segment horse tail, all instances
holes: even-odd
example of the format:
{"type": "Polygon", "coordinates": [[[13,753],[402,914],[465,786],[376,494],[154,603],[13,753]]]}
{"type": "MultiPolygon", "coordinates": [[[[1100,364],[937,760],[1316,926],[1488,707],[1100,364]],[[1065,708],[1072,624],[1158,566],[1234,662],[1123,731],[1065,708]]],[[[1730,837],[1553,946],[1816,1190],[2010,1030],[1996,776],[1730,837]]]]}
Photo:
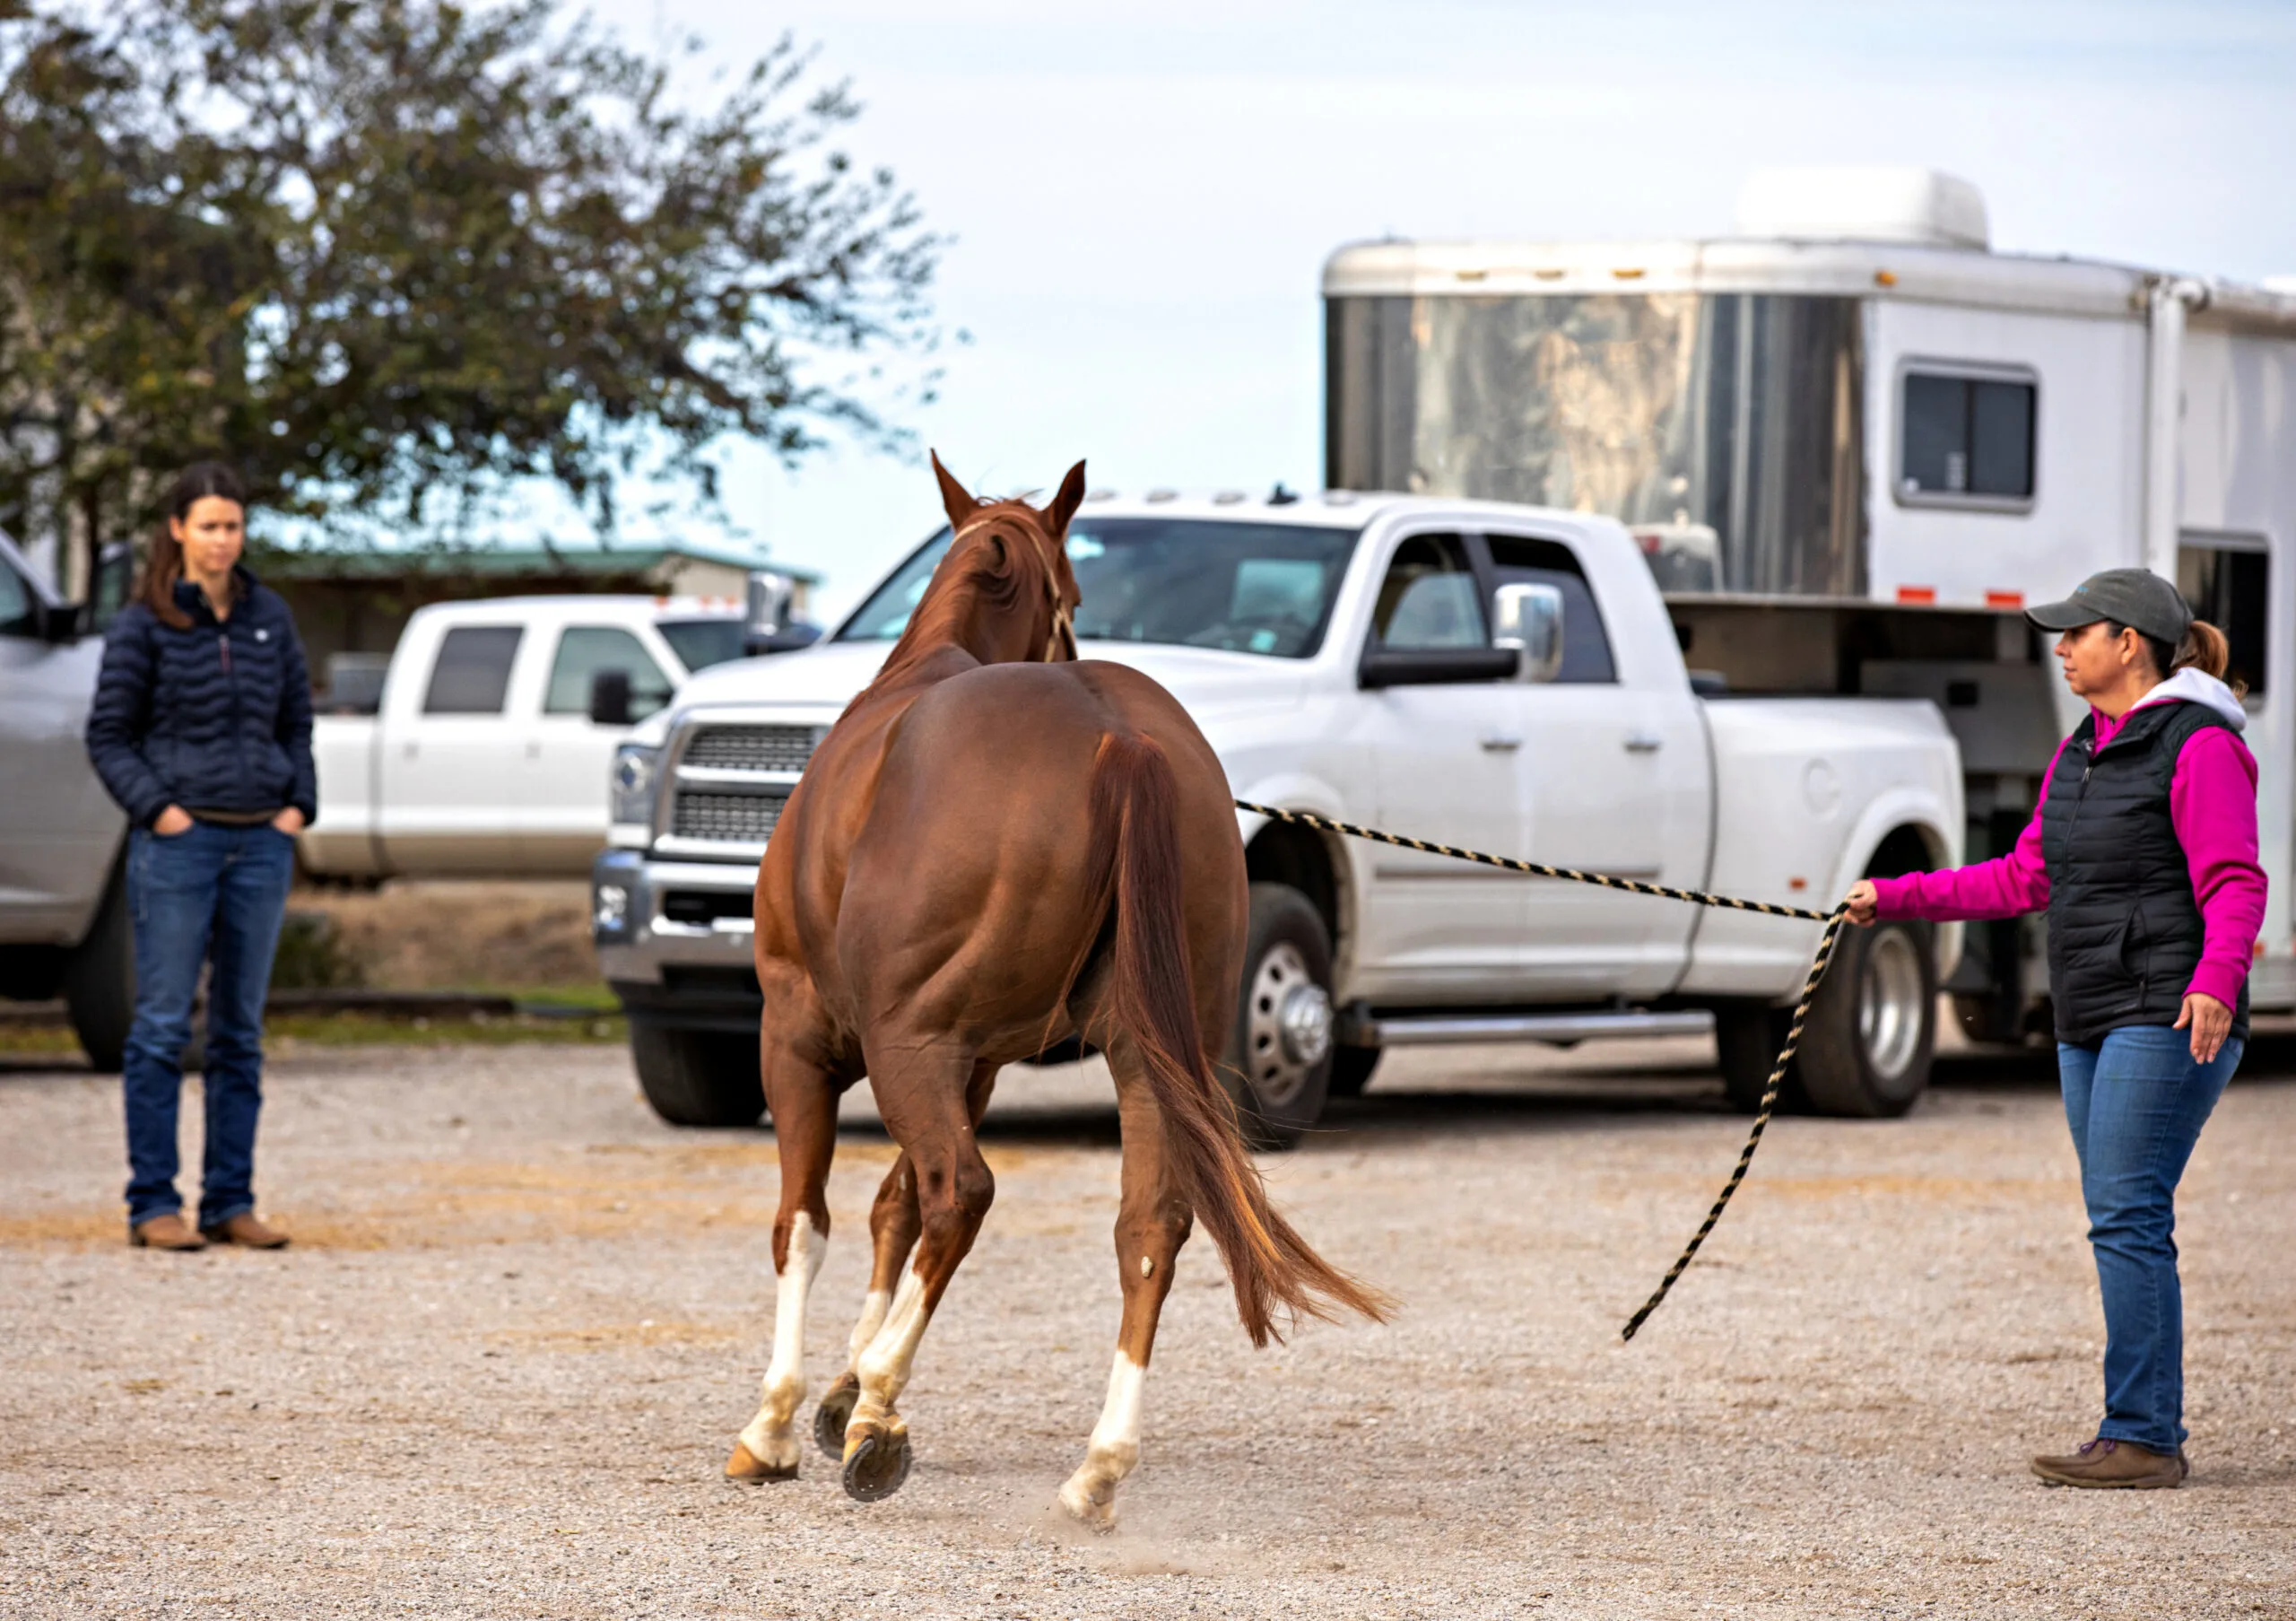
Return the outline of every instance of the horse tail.
{"type": "Polygon", "coordinates": [[[1178,1192],[1208,1230],[1230,1272],[1240,1320],[1257,1346],[1283,1337],[1276,1312],[1334,1321],[1343,1311],[1384,1321],[1392,1303],[1323,1259],[1274,1207],[1240,1136],[1233,1102],[1213,1072],[1197,1022],[1185,928],[1175,774],[1161,748],[1144,736],[1103,736],[1094,764],[1091,792],[1091,864],[1114,910],[1108,1015],[1114,1032],[1130,1039],[1163,1119],[1166,1165],[1178,1192]]]}

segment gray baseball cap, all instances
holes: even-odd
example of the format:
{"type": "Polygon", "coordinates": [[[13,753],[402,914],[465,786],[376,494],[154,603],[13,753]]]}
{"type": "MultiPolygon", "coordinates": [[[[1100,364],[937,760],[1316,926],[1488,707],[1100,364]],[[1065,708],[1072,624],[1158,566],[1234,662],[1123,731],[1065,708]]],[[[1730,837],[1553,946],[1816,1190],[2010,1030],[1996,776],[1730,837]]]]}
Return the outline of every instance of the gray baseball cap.
{"type": "Polygon", "coordinates": [[[2027,609],[2026,616],[2034,625],[2063,632],[2107,620],[2138,630],[2144,636],[2179,645],[2192,624],[2193,614],[2176,587],[2158,575],[2143,568],[2117,568],[2091,575],[2067,599],[2027,609]]]}

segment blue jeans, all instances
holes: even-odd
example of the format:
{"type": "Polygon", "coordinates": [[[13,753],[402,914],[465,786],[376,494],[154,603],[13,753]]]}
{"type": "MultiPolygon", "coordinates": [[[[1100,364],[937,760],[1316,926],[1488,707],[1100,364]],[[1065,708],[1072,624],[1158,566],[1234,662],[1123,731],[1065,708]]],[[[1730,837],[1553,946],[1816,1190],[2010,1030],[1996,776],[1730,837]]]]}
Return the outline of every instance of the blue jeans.
{"type": "Polygon", "coordinates": [[[2245,1043],[2231,1038],[2206,1066],[2194,1062],[2188,1031],[2144,1025],[2112,1031],[2095,1047],[2059,1044],[2060,1073],[2066,1110],[2080,1166],[2108,1332],[2103,1368],[2106,1416],[2097,1434],[2167,1455],[2177,1452],[2187,1434],[2182,1423],[2182,1320],[2174,1229],[2173,1195],[2202,1128],[2238,1066],[2245,1043]]]}
{"type": "Polygon", "coordinates": [[[262,1014],[292,871],[293,840],[266,825],[243,827],[196,823],[182,834],[165,838],[139,828],[131,834],[127,872],[135,948],[136,1004],[124,1061],[124,1098],[130,1176],[126,1194],[131,1225],[179,1209],[178,1127],[182,1067],[202,966],[211,961],[204,1079],[205,1129],[199,1225],[209,1228],[253,1207],[253,1151],[260,1104],[262,1014]]]}

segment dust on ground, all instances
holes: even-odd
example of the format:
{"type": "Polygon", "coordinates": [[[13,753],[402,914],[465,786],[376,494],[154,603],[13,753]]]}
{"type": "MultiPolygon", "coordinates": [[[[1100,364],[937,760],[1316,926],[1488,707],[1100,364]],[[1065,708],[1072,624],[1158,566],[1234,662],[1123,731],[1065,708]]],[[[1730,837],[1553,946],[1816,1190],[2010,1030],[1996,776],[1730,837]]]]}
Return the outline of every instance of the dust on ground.
{"type": "MultiPolygon", "coordinates": [[[[604,1048],[309,1052],[274,1063],[261,1159],[264,1203],[298,1235],[292,1251],[162,1256],[120,1244],[117,1085],[14,1059],[0,1066],[0,1285],[11,1376],[0,1388],[0,1610],[11,1615],[936,1616],[2285,1616],[2296,1613],[2296,1049],[2261,1050],[2204,1137],[2182,1197],[2194,1479],[2176,1493],[2084,1494],[2041,1488],[2023,1459],[2090,1433],[2101,1331],[2068,1145],[2045,1069],[1962,1064],[1903,1122],[1779,1121],[1706,1256],[1631,1347],[1616,1333],[1702,1215],[1742,1137],[1694,1041],[1552,1055],[1482,1050],[1399,1059],[1300,1152],[1265,1162],[1281,1200],[1326,1254],[1402,1297],[1389,1329],[1309,1327],[1265,1354],[1243,1340],[1216,1257],[1200,1236],[1184,1254],[1150,1379],[1143,1465],[1118,1498],[1123,1529],[1095,1539],[1052,1508],[1098,1411],[1118,1306],[1109,1233],[1118,1189],[1114,1109],[1094,1068],[1009,1071],[982,1133],[999,1196],[904,1397],[918,1464],[897,1497],[857,1506],[816,1454],[795,1484],[736,1487],[718,1474],[766,1361],[776,1172],[770,1133],[673,1131],[646,1112],[623,1054],[604,1048]]],[[[863,1288],[867,1202],[891,1155],[862,1093],[851,1098],[831,1194],[835,1230],[807,1338],[814,1390],[836,1369],[863,1288]]]]}

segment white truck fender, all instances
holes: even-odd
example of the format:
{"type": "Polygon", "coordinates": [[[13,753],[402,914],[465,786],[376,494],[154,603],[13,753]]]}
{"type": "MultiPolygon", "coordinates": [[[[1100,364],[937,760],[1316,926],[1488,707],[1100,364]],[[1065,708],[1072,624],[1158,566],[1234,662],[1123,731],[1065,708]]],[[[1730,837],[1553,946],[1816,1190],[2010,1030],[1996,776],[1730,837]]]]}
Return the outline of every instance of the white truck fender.
{"type": "MultiPolygon", "coordinates": [[[[1932,791],[1916,787],[1900,787],[1884,790],[1868,805],[1845,840],[1832,885],[1820,904],[1825,910],[1839,902],[1850,885],[1863,877],[1876,850],[1890,833],[1903,825],[1918,829],[1940,866],[1958,865],[1961,855],[1961,807],[1932,791]]],[[[1942,983],[1959,964],[1964,930],[1960,923],[1939,925],[1936,936],[1937,973],[1942,983]]]]}

